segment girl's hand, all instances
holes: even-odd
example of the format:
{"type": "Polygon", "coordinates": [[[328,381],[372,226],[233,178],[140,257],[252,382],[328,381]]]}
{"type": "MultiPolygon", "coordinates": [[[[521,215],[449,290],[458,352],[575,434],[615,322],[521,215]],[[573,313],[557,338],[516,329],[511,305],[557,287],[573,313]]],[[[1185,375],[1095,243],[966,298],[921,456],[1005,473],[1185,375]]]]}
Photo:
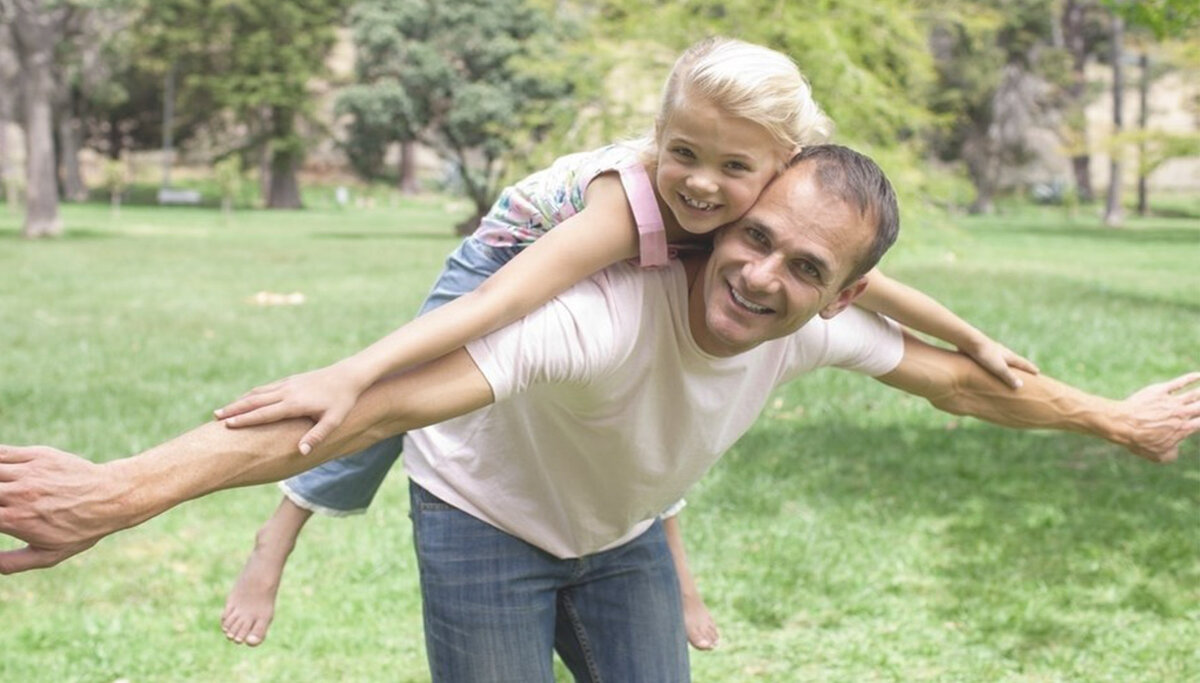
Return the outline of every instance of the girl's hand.
{"type": "Polygon", "coordinates": [[[306,455],[342,423],[364,388],[344,368],[333,365],[293,376],[252,389],[237,400],[215,411],[214,416],[228,427],[239,428],[266,424],[293,418],[311,418],[317,422],[299,441],[299,451],[306,455]]]}
{"type": "Polygon", "coordinates": [[[960,346],[959,350],[969,356],[977,363],[1013,389],[1019,389],[1022,385],[1020,378],[1011,369],[1016,368],[1032,374],[1039,374],[1040,370],[1033,362],[1014,352],[1003,345],[985,336],[984,336],[967,346],[960,346]]]}

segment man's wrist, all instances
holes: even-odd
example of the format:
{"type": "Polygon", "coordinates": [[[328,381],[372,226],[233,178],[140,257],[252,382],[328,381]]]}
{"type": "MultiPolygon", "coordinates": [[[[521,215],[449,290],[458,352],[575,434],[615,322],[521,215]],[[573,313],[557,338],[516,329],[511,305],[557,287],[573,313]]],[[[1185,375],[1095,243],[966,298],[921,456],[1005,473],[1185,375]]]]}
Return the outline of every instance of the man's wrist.
{"type": "Polygon", "coordinates": [[[1126,413],[1121,409],[1121,402],[1097,397],[1095,406],[1089,413],[1084,426],[1085,433],[1101,438],[1131,451],[1135,449],[1134,429],[1126,413]]]}

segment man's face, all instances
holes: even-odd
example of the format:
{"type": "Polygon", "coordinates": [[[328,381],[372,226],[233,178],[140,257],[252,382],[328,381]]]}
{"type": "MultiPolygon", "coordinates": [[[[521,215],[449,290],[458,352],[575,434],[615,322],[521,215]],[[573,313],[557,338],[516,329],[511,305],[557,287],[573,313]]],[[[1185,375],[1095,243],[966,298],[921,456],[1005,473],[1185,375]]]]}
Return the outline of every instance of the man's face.
{"type": "Polygon", "coordinates": [[[816,315],[832,317],[849,305],[865,288],[865,279],[843,284],[873,239],[873,226],[856,209],[822,191],[816,181],[812,161],[788,170],[770,185],[743,218],[716,233],[712,254],[692,289],[689,308],[692,333],[700,347],[712,355],[727,356],[746,351],[767,340],[790,334],[816,315]]]}

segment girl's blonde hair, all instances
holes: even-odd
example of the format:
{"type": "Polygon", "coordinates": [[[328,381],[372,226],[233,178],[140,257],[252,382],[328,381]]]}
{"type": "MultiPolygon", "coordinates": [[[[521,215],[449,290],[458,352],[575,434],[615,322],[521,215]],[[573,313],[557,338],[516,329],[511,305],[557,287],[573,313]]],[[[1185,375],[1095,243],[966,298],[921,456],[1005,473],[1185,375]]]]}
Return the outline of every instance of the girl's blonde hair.
{"type": "Polygon", "coordinates": [[[656,132],[662,130],[685,95],[697,95],[711,102],[728,115],[753,122],[763,127],[784,151],[783,158],[787,160],[799,147],[826,142],[833,133],[833,124],[813,99],[810,86],[793,61],[780,52],[738,40],[715,37],[704,40],[687,49],[675,62],[664,87],[660,112],[656,120],[656,132]]]}

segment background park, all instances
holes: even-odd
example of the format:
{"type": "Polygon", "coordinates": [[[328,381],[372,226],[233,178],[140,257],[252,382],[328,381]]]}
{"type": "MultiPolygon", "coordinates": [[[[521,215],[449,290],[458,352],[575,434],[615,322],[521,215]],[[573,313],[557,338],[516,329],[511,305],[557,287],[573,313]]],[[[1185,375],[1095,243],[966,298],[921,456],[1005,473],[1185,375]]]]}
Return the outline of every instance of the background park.
{"type": "MultiPolygon", "coordinates": [[[[646,132],[672,56],[702,36],[721,33],[770,46],[794,57],[838,127],[836,140],[875,156],[901,191],[905,227],[883,270],[927,292],[1062,380],[1114,398],[1200,366],[1200,9],[1193,0],[851,0],[807,3],[770,1],[372,0],[0,0],[0,311],[0,442],[53,444],[99,461],[128,456],[185,430],[252,385],[329,363],[382,336],[414,313],[446,254],[503,186],[563,154],[646,132]]],[[[1200,442],[1185,442],[1179,463],[1155,467],[1106,444],[1067,434],[1009,431],[943,414],[860,376],[826,371],[780,391],[759,423],[694,490],[682,518],[693,567],[723,635],[721,649],[691,657],[696,681],[1183,681],[1200,679],[1200,442]]],[[[366,517],[313,522],[288,566],[271,635],[257,650],[228,644],[218,626],[225,595],[278,495],[273,486],[225,492],[185,505],[50,571],[0,578],[0,681],[426,680],[418,591],[403,476],[390,477],[366,517]]]]}

